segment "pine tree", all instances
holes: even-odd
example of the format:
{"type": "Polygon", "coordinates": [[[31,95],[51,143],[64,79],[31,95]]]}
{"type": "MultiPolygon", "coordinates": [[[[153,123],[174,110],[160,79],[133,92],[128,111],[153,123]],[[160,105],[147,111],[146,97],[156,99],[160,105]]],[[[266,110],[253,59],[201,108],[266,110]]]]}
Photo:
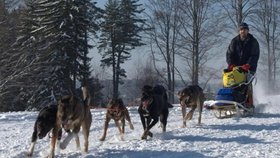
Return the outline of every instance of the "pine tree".
{"type": "Polygon", "coordinates": [[[109,0],[105,7],[105,11],[104,20],[101,26],[102,33],[99,47],[100,51],[104,51],[102,55],[102,64],[108,66],[112,66],[113,74],[113,96],[114,98],[118,97],[118,93],[119,85],[123,83],[122,78],[126,78],[126,73],[125,69],[121,68],[121,64],[130,59],[131,55],[131,50],[135,49],[135,47],[143,45],[141,42],[141,37],[139,33],[143,30],[143,25],[145,21],[137,16],[143,12],[143,9],[138,8],[142,5],[138,4],[138,0],[109,0]]]}
{"type": "Polygon", "coordinates": [[[75,0],[73,1],[55,1],[55,2],[47,0],[39,6],[42,8],[37,11],[41,19],[45,19],[41,23],[43,28],[42,33],[48,46],[44,51],[44,55],[48,57],[48,63],[51,63],[52,67],[47,70],[51,70],[50,74],[49,82],[43,84],[48,86],[47,90],[53,90],[55,96],[60,96],[64,94],[75,93],[77,79],[84,80],[88,80],[90,72],[89,66],[88,49],[92,47],[88,43],[88,39],[89,33],[95,34],[98,28],[95,20],[100,16],[100,9],[95,6],[96,5],[88,0],[84,1],[75,0]]]}
{"type": "Polygon", "coordinates": [[[14,68],[19,65],[13,61],[18,57],[15,54],[15,50],[11,47],[16,40],[17,34],[16,28],[19,23],[19,18],[18,18],[21,13],[21,9],[9,12],[6,6],[9,5],[5,1],[1,1],[0,4],[0,61],[1,65],[0,70],[0,100],[1,104],[0,107],[0,111],[21,110],[25,108],[25,105],[21,103],[21,98],[24,94],[21,91],[21,87],[17,86],[20,81],[16,81],[11,75],[17,75],[14,68]]]}
{"type": "Polygon", "coordinates": [[[68,94],[75,93],[76,83],[78,80],[86,80],[90,74],[88,51],[91,47],[88,43],[88,36],[95,35],[98,28],[98,20],[101,10],[88,0],[81,1],[77,0],[59,0],[55,1],[51,0],[41,0],[37,1],[33,0],[27,0],[27,9],[25,13],[22,17],[22,22],[19,28],[19,34],[17,42],[14,44],[16,49],[14,57],[19,59],[13,59],[13,63],[18,63],[18,67],[13,67],[13,70],[20,72],[16,75],[11,74],[10,77],[13,82],[22,83],[17,85],[26,95],[22,96],[30,108],[43,106],[58,98],[63,95],[68,94]]]}

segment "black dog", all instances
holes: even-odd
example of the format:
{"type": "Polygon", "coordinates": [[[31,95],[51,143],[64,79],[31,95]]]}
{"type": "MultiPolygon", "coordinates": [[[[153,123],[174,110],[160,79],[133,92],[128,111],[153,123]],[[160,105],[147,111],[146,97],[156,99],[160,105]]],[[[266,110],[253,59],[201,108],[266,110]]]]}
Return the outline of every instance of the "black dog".
{"type": "Polygon", "coordinates": [[[167,120],[169,112],[168,108],[169,104],[167,100],[166,90],[163,86],[159,85],[154,86],[156,87],[152,87],[150,86],[146,85],[142,88],[142,92],[141,103],[138,109],[143,127],[144,131],[144,132],[141,138],[143,139],[147,139],[147,135],[148,136],[152,137],[153,135],[150,131],[151,128],[159,121],[159,117],[160,117],[160,121],[162,125],[163,131],[164,133],[166,130],[167,120]]]}
{"type": "MultiPolygon", "coordinates": [[[[32,136],[32,141],[31,146],[28,152],[27,151],[27,156],[32,156],[34,149],[35,144],[38,138],[41,139],[45,137],[55,126],[56,122],[57,109],[57,105],[50,105],[45,107],[39,112],[39,113],[35,122],[34,129],[32,136]]],[[[61,139],[62,131],[63,130],[59,130],[58,137],[57,139],[59,140],[61,139]]]]}

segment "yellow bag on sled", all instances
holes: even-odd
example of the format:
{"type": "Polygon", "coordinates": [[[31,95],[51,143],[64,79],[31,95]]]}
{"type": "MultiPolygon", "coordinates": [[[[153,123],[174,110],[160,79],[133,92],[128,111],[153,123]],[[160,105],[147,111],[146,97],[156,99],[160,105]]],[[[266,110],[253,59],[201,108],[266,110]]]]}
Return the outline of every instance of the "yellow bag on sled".
{"type": "Polygon", "coordinates": [[[224,70],[223,75],[223,86],[226,87],[232,87],[244,82],[246,82],[246,72],[245,72],[239,67],[233,67],[233,69],[234,70],[230,71],[227,69],[224,70]]]}

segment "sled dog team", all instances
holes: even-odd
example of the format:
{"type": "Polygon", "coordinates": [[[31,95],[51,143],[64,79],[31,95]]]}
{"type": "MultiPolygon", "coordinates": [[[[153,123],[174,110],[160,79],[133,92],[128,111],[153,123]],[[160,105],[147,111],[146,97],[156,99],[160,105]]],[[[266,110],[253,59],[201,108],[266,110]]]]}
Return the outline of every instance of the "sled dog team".
{"type": "MultiPolygon", "coordinates": [[[[45,137],[50,131],[51,135],[50,151],[47,157],[53,158],[55,154],[55,146],[57,145],[61,149],[65,149],[71,140],[75,138],[77,149],[81,148],[78,134],[82,127],[82,129],[84,140],[84,152],[88,152],[90,127],[92,122],[92,117],[88,103],[89,95],[86,88],[82,86],[83,98],[82,103],[76,96],[72,95],[64,96],[58,101],[57,105],[50,105],[42,109],[39,113],[35,122],[31,140],[31,146],[27,153],[27,156],[31,157],[33,153],[36,141],[45,137]],[[62,130],[63,128],[67,135],[62,142],[60,142],[62,135],[62,130]]],[[[147,85],[142,88],[141,103],[138,108],[138,111],[144,131],[142,135],[141,139],[147,139],[148,136],[153,138],[153,133],[149,130],[159,121],[160,121],[163,133],[166,131],[167,120],[169,112],[168,109],[172,107],[167,98],[166,90],[163,86],[159,85],[153,87],[147,85]]],[[[188,86],[178,93],[179,100],[182,108],[183,122],[183,127],[186,127],[186,121],[192,119],[195,109],[198,108],[199,113],[198,122],[200,125],[201,121],[201,116],[203,105],[205,99],[202,88],[196,85],[188,86]],[[190,108],[190,110],[186,115],[186,107],[190,108]]],[[[107,110],[105,120],[104,131],[99,141],[104,141],[106,137],[108,126],[111,119],[113,119],[121,135],[121,139],[123,139],[125,130],[125,120],[128,121],[130,129],[134,129],[133,125],[130,118],[128,110],[121,99],[118,98],[110,100],[107,106],[107,110]]]]}

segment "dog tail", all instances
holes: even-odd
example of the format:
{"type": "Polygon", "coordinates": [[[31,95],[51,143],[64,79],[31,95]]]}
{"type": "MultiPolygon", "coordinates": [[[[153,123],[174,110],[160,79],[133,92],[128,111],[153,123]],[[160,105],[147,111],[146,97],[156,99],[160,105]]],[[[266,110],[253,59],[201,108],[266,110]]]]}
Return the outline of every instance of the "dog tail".
{"type": "Polygon", "coordinates": [[[88,90],[84,85],[81,89],[82,89],[83,98],[83,102],[86,107],[86,105],[89,106],[90,102],[90,96],[88,90]]]}

